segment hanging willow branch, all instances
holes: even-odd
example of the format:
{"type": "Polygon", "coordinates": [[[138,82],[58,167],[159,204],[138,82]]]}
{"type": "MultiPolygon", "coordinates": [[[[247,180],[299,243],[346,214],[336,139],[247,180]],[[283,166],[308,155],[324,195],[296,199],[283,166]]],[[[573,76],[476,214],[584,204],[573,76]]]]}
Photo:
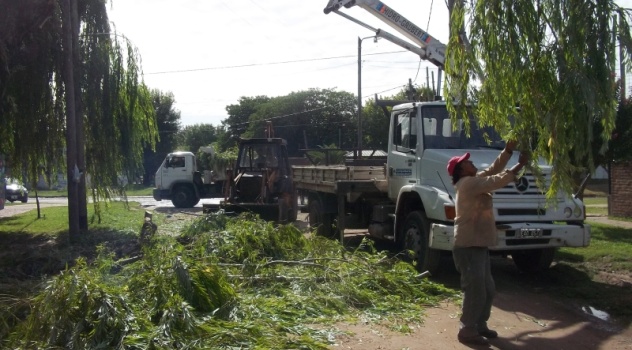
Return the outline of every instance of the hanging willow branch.
{"type": "Polygon", "coordinates": [[[455,1],[451,16],[451,32],[447,55],[446,73],[448,82],[445,93],[453,117],[464,112],[462,101],[475,101],[480,125],[494,125],[507,139],[518,139],[522,151],[531,151],[535,160],[543,156],[552,166],[551,185],[547,194],[549,198],[554,198],[558,189],[573,193],[574,179],[581,172],[594,171],[595,152],[605,152],[614,124],[618,98],[618,88],[615,80],[617,43],[623,45],[626,62],[629,66],[632,49],[629,24],[629,13],[611,1],[565,0],[480,0],[475,2],[455,1]],[[459,37],[468,19],[471,50],[465,50],[464,40],[459,37]],[[483,71],[484,80],[474,83],[477,71],[483,71]],[[515,116],[515,124],[510,126],[508,116],[515,116]],[[472,91],[467,90],[473,85],[477,87],[472,91]]]}
{"type": "Polygon", "coordinates": [[[110,198],[113,191],[120,193],[122,176],[132,179],[142,172],[142,153],[145,146],[154,147],[158,137],[155,116],[149,90],[142,81],[142,73],[140,69],[140,56],[137,49],[123,36],[112,30],[106,14],[105,2],[97,0],[83,1],[82,21],[85,25],[81,34],[82,40],[83,77],[82,77],[86,142],[86,168],[89,175],[96,212],[99,213],[99,200],[110,198]]]}

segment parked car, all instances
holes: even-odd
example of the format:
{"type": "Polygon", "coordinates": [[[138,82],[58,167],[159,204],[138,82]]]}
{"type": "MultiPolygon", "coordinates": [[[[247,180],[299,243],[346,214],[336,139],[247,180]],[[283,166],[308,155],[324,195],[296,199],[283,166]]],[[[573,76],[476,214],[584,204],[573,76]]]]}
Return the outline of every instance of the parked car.
{"type": "Polygon", "coordinates": [[[20,201],[23,203],[28,203],[28,190],[17,180],[11,178],[7,178],[5,184],[5,199],[13,203],[15,201],[20,201]]]}

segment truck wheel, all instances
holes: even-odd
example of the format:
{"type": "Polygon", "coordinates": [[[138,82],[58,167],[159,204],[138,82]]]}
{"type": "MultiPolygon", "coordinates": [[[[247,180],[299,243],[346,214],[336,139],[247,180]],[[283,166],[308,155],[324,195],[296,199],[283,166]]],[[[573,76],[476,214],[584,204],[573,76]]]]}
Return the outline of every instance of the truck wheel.
{"type": "Polygon", "coordinates": [[[173,194],[172,201],[173,205],[177,208],[191,208],[200,200],[196,198],[195,194],[191,188],[184,186],[182,186],[175,189],[173,194]]]}
{"type": "Polygon", "coordinates": [[[335,238],[335,233],[332,227],[333,222],[332,218],[333,216],[329,214],[323,213],[323,209],[320,200],[312,197],[310,197],[309,202],[309,215],[308,213],[309,226],[312,228],[316,228],[316,235],[323,236],[329,238],[335,238]]]}
{"type": "Polygon", "coordinates": [[[545,270],[549,268],[553,260],[556,249],[554,248],[545,248],[543,249],[539,249],[515,251],[511,253],[512,259],[519,270],[526,273],[533,273],[545,270]]]}
{"type": "Polygon", "coordinates": [[[399,236],[402,249],[413,251],[413,260],[417,262],[416,267],[419,272],[429,271],[431,275],[437,275],[440,269],[441,250],[429,249],[429,240],[430,224],[425,214],[420,211],[413,211],[406,218],[399,236]]]}

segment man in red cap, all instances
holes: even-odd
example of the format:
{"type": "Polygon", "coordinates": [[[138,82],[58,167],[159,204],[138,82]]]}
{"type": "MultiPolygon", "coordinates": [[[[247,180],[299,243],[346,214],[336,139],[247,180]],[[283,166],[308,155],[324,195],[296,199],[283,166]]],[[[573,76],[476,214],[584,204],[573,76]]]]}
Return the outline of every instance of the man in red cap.
{"type": "Polygon", "coordinates": [[[470,153],[454,157],[449,160],[447,167],[448,172],[456,189],[456,215],[455,220],[453,257],[455,265],[461,276],[461,285],[464,295],[458,340],[463,343],[478,345],[488,345],[488,338],[497,338],[497,332],[488,328],[487,323],[490,316],[493,298],[495,293],[495,285],[491,273],[488,247],[496,245],[496,225],[493,210],[492,191],[503,187],[515,180],[518,173],[528,161],[528,154],[520,153],[519,162],[510,169],[505,169],[516,145],[516,141],[508,141],[504,149],[491,166],[479,172],[470,159],[470,153]]]}

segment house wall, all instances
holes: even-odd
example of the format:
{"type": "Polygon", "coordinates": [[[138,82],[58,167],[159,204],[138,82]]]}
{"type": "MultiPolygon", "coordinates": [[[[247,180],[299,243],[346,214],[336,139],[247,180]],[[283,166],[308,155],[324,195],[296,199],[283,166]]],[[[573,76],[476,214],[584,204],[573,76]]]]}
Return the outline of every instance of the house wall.
{"type": "Polygon", "coordinates": [[[608,198],[609,216],[626,217],[632,217],[632,162],[626,162],[624,163],[620,163],[612,164],[611,173],[611,193],[608,198]]]}

